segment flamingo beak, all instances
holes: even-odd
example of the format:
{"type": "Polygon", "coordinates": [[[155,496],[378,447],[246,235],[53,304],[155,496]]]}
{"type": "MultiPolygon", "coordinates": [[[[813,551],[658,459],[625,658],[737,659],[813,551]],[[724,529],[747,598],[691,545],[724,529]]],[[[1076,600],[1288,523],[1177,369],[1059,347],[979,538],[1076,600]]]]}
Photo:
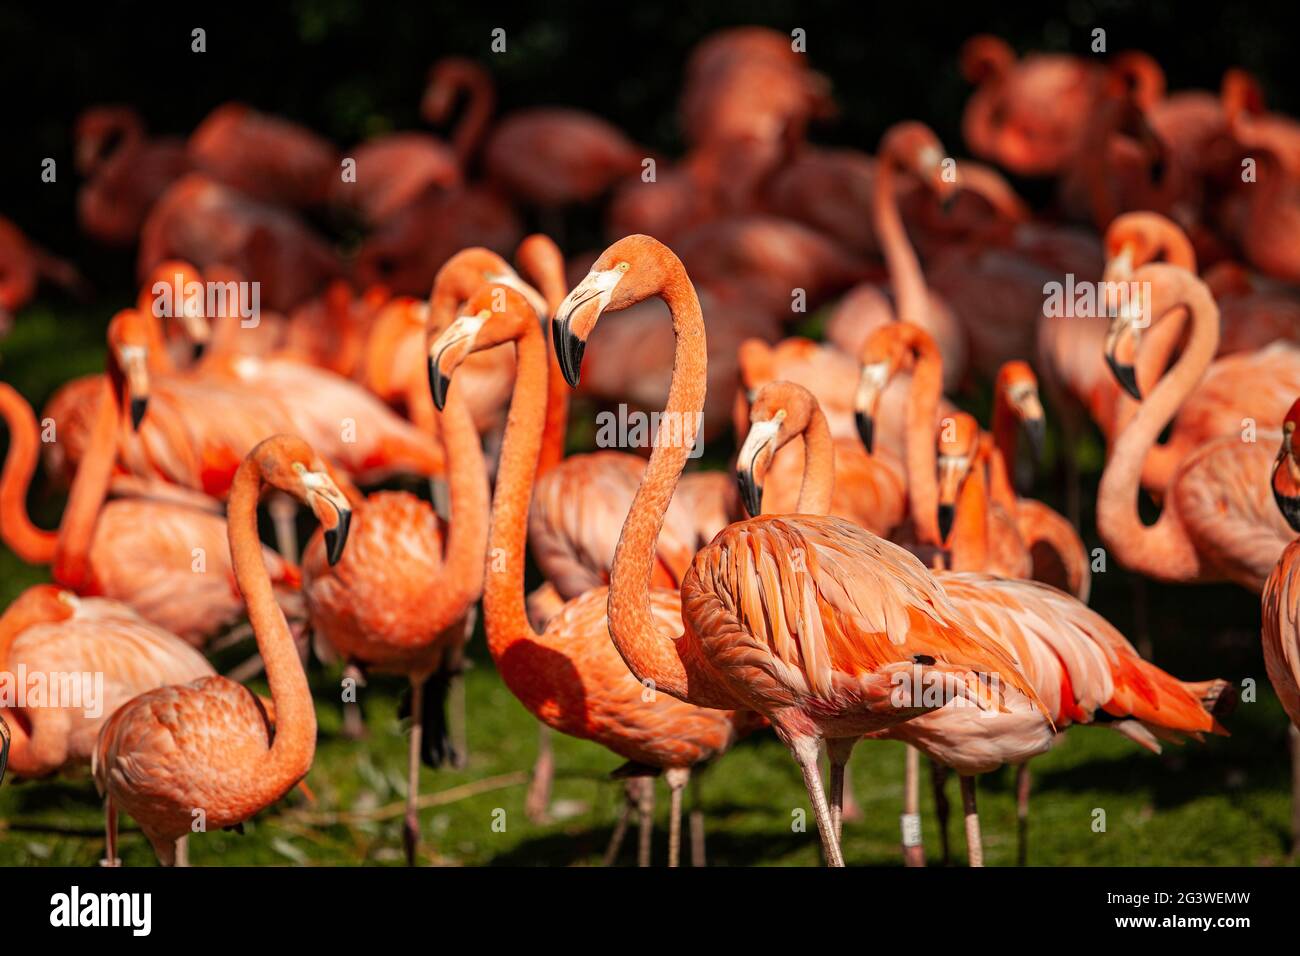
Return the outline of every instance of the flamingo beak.
{"type": "Polygon", "coordinates": [[[1281,446],[1273,467],[1271,486],[1275,502],[1286,521],[1293,530],[1300,532],[1300,494],[1290,494],[1279,488],[1279,473],[1283,472],[1290,480],[1288,483],[1291,488],[1300,487],[1300,465],[1295,461],[1293,449],[1293,438],[1295,427],[1294,422],[1284,422],[1281,446]]]}
{"type": "Polygon", "coordinates": [[[871,454],[874,450],[874,420],[880,397],[888,381],[889,371],[887,362],[874,362],[862,367],[854,402],[855,412],[855,421],[859,435],[865,449],[871,454]]]}
{"type": "Polygon", "coordinates": [[[939,454],[937,462],[939,485],[938,523],[942,542],[946,543],[955,521],[956,502],[970,466],[970,458],[963,455],[951,455],[939,454]]]}
{"type": "Polygon", "coordinates": [[[132,431],[138,430],[147,410],[150,387],[147,363],[147,350],[143,345],[122,345],[117,348],[117,360],[125,379],[132,431]]]}
{"type": "Polygon", "coordinates": [[[440,411],[444,409],[451,376],[460,363],[474,350],[477,334],[490,315],[490,311],[484,310],[474,315],[461,315],[438,336],[429,347],[428,370],[429,385],[435,406],[440,411]]]}
{"type": "Polygon", "coordinates": [[[1105,355],[1107,363],[1115,379],[1130,396],[1137,401],[1142,401],[1141,390],[1137,381],[1135,365],[1131,362],[1126,362],[1119,358],[1119,352],[1126,338],[1131,338],[1130,354],[1136,356],[1140,340],[1140,331],[1134,323],[1132,315],[1126,307],[1120,310],[1112,321],[1106,338],[1105,355]]]}
{"type": "Polygon", "coordinates": [[[610,303],[614,290],[627,271],[626,263],[620,263],[617,267],[605,270],[593,270],[572,289],[556,310],[552,323],[553,340],[557,359],[567,383],[574,389],[579,385],[582,361],[588,337],[597,320],[610,303]]]}
{"type": "Polygon", "coordinates": [[[938,507],[938,524],[941,538],[943,542],[947,542],[952,529],[955,517],[955,506],[951,504],[940,504],[938,507]]]}
{"type": "Polygon", "coordinates": [[[1040,415],[1039,417],[1022,419],[1022,424],[1030,449],[1032,460],[1039,463],[1044,455],[1046,427],[1045,419],[1040,415]]]}
{"type": "Polygon", "coordinates": [[[785,411],[779,411],[771,420],[753,422],[737,456],[736,477],[742,501],[749,515],[754,518],[762,513],[763,486],[756,476],[761,466],[765,472],[775,451],[774,446],[785,411]]]}
{"type": "Polygon", "coordinates": [[[331,567],[336,565],[343,555],[349,532],[352,513],[350,504],[326,470],[303,472],[302,479],[306,502],[323,526],[328,561],[331,567]]]}
{"type": "Polygon", "coordinates": [[[1022,383],[1009,394],[1011,405],[1015,410],[1030,446],[1033,460],[1040,461],[1044,450],[1046,425],[1044,412],[1037,389],[1028,383],[1022,383]]]}

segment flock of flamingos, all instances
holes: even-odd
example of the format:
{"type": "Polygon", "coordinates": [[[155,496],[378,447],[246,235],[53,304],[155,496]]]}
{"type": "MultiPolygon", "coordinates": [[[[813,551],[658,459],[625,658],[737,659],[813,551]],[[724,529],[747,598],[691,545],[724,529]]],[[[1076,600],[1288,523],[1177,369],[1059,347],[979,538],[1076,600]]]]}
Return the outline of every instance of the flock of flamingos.
{"type": "MultiPolygon", "coordinates": [[[[683,788],[745,734],[775,731],[802,771],[827,864],[841,867],[847,760],[862,737],[908,743],[903,858],[916,863],[918,755],[959,776],[970,863],[982,863],[975,775],[1016,764],[1021,818],[1028,812],[1028,763],[1071,725],[1102,722],[1146,748],[1224,731],[1237,689],[1206,674],[1174,676],[1151,664],[1086,602],[1096,560],[1079,537],[1077,473],[1065,516],[1018,491],[1044,440],[1044,404],[1059,418],[1067,457],[1090,421],[1108,444],[1095,512],[1105,560],[1164,583],[1234,582],[1260,595],[1267,674],[1293,724],[1300,719],[1300,357],[1300,124],[1268,110],[1251,76],[1229,70],[1219,91],[1169,92],[1149,55],[1018,55],[996,37],[973,37],[959,55],[973,90],[962,121],[967,149],[982,161],[954,160],[928,127],[912,120],[888,128],[874,155],[810,143],[808,127],[835,117],[830,85],[780,31],[742,27],[706,37],[688,58],[679,109],[684,155],[661,157],[595,116],[556,107],[496,115],[489,71],[462,58],[435,64],[420,108],[433,132],[394,132],[343,151],[304,127],[235,103],[216,108],[185,141],[150,135],[129,107],[92,108],[75,125],[81,228],[104,244],[138,244],[139,301],[108,321],[106,373],[66,382],[38,417],[22,395],[0,383],[9,446],[0,485],[0,537],[25,562],[48,566],[54,583],[29,587],[0,617],[2,772],[30,779],[89,766],[106,806],[106,864],[116,864],[118,814],[129,814],[165,864],[184,864],[188,834],[240,825],[302,784],[313,762],[318,725],[303,662],[313,652],[359,680],[369,671],[409,677],[411,720],[405,851],[416,859],[418,767],[455,758],[442,714],[479,614],[500,679],[545,728],[526,807],[545,815],[553,766],[549,731],[595,741],[626,761],[618,842],[637,819],[642,863],[649,861],[654,776],[663,775],[671,794],[669,865],[681,862],[683,788]],[[657,439],[566,455],[571,389],[623,416],[657,411],[657,439]],[[18,674],[102,674],[103,713],[16,699],[18,674]],[[202,651],[252,632],[271,699],[215,671],[202,651]],[[611,246],[571,257],[526,221],[561,239],[575,207],[601,205],[611,246]],[[25,503],[37,465],[68,500],[56,531],[36,526],[25,503]],[[686,469],[699,443],[725,442],[732,428],[738,445],[731,472],[686,469]],[[1050,210],[1032,211],[998,169],[1058,183],[1050,210]],[[992,381],[992,419],[982,424],[944,398],[992,381]],[[825,306],[825,341],[782,335],[825,306]],[[363,238],[346,251],[323,235],[343,221],[363,238]],[[1116,307],[1077,293],[1091,287],[1132,290],[1116,307]],[[300,505],[320,524],[299,550],[300,505]],[[275,548],[258,537],[259,505],[267,505],[275,548]],[[415,490],[360,491],[403,475],[415,490]],[[528,554],[546,583],[525,594],[528,554]],[[1160,507],[1151,525],[1138,512],[1144,493],[1160,507]]],[[[17,322],[40,281],[76,287],[78,273],[0,219],[0,319],[17,322]]],[[[691,814],[687,850],[702,865],[703,829],[691,814]]]]}

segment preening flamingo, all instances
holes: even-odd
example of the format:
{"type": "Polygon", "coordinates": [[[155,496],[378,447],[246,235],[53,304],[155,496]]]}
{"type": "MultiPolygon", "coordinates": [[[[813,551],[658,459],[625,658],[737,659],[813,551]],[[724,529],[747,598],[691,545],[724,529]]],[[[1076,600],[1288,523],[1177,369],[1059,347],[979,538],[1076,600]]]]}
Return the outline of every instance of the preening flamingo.
{"type": "Polygon", "coordinates": [[[101,106],[88,109],[77,118],[74,132],[76,168],[86,180],[77,194],[78,219],[82,229],[99,241],[119,245],[134,243],[148,212],[170,183],[191,169],[183,142],[170,137],[146,138],[143,120],[135,110],[121,106],[101,106]]]}
{"type": "MultiPolygon", "coordinates": [[[[1264,660],[1269,678],[1292,725],[1289,729],[1292,769],[1292,855],[1300,855],[1300,538],[1288,544],[1265,583],[1262,595],[1262,640],[1264,660]]],[[[1294,533],[1300,531],[1300,450],[1295,443],[1296,430],[1300,423],[1300,399],[1292,405],[1283,423],[1281,442],[1273,467],[1270,485],[1276,504],[1294,533]]]]}
{"type": "MultiPolygon", "coordinates": [[[[435,401],[444,403],[452,373],[468,353],[514,342],[517,370],[494,496],[483,607],[489,650],[504,682],[529,711],[553,729],[601,744],[631,762],[622,772],[638,775],[665,773],[672,795],[669,863],[678,864],[681,796],[692,769],[724,752],[747,723],[728,709],[714,710],[681,702],[632,676],[610,641],[606,621],[606,588],[597,588],[553,611],[542,633],[535,632],[528,617],[524,596],[525,529],[546,414],[547,350],[537,316],[519,292],[492,284],[474,294],[460,318],[430,345],[435,401]],[[494,298],[505,306],[503,311],[492,311],[494,298]]],[[[676,590],[656,589],[653,612],[665,639],[679,627],[679,599],[676,590]]],[[[643,828],[648,827],[647,806],[641,805],[643,828]]],[[[642,863],[648,863],[648,844],[643,842],[642,863]]]]}
{"type": "Polygon", "coordinates": [[[0,681],[11,683],[10,691],[19,692],[19,680],[26,674],[28,692],[35,692],[38,677],[53,691],[57,684],[80,696],[75,700],[27,698],[26,706],[0,708],[0,715],[7,715],[12,735],[8,758],[11,769],[22,777],[39,777],[91,762],[99,729],[117,709],[137,695],[168,684],[211,676],[214,669],[199,652],[172,634],[145,620],[125,605],[104,598],[80,597],[52,585],[36,585],[23,592],[0,617],[0,681]],[[50,681],[52,675],[72,675],[71,681],[50,681]],[[102,674],[102,688],[95,685],[102,674]]]}
{"type": "Polygon", "coordinates": [[[262,702],[244,686],[216,675],[143,693],[121,706],[100,730],[93,765],[96,786],[104,793],[109,861],[115,860],[117,812],[124,810],[138,822],[164,866],[176,864],[178,843],[193,830],[198,809],[206,828],[235,827],[280,799],[305,776],[314,759],[317,717],[302,665],[285,617],[275,603],[257,535],[257,500],[268,485],[292,495],[314,511],[326,531],[328,559],[336,563],[344,551],[351,514],[349,504],[316,454],[302,439],[278,434],[258,443],[240,466],[232,485],[229,508],[229,537],[237,581],[245,599],[269,683],[274,710],[274,727],[262,702]]]}
{"type": "MultiPolygon", "coordinates": [[[[1260,435],[1245,426],[1239,413],[1225,411],[1218,433],[1207,429],[1194,441],[1183,436],[1179,446],[1188,452],[1174,463],[1163,489],[1163,507],[1157,523],[1145,526],[1137,510],[1138,487],[1158,436],[1204,377],[1218,344],[1218,311],[1206,285],[1185,269],[1154,262],[1134,272],[1133,281],[1151,290],[1143,304],[1156,328],[1176,311],[1186,310],[1191,331],[1181,355],[1119,431],[1100,482],[1097,504],[1097,529],[1104,543],[1126,567],[1165,582],[1231,580],[1258,593],[1292,536],[1266,491],[1272,456],[1263,443],[1275,418],[1258,421],[1260,435]]],[[[1246,396],[1233,389],[1232,399],[1271,407],[1287,387],[1292,395],[1300,392],[1300,381],[1287,386],[1285,374],[1269,375],[1277,345],[1242,367],[1250,370],[1246,396]]],[[[1130,338],[1139,338],[1134,310],[1122,309],[1113,321],[1106,355],[1113,365],[1121,363],[1113,355],[1130,338]]],[[[1132,367],[1120,365],[1125,377],[1132,379],[1132,367]]],[[[1206,401],[1205,412],[1214,412],[1206,401]]]]}
{"type": "MultiPolygon", "coordinates": [[[[669,643],[656,622],[650,595],[655,540],[695,435],[689,429],[680,441],[660,443],[653,452],[622,533],[611,576],[608,603],[609,636],[637,680],[652,681],[656,692],[708,707],[752,709],[770,721],[799,764],[811,798],[828,865],[844,865],[833,821],[839,815],[844,765],[858,736],[902,722],[929,709],[918,690],[923,683],[937,707],[955,696],[978,696],[981,674],[997,673],[1005,687],[1034,697],[1014,661],[999,648],[983,646],[918,561],[906,552],[840,519],[808,516],[755,518],[729,526],[697,554],[682,586],[683,635],[669,643]],[[828,807],[817,769],[818,742],[827,739],[833,765],[832,809],[828,807]]],[[[647,236],[630,236],[609,247],[562,305],[553,321],[557,355],[569,384],[577,384],[585,341],[601,315],[656,295],[668,304],[677,336],[676,359],[665,414],[689,424],[702,408],[706,376],[704,323],[698,300],[681,261],[662,244],[647,236]]]]}
{"type": "MultiPolygon", "coordinates": [[[[450,680],[459,673],[463,648],[472,630],[472,611],[481,594],[488,522],[488,486],[483,454],[469,409],[458,392],[447,405],[441,431],[447,457],[451,525],[444,554],[440,525],[432,507],[409,493],[385,491],[354,502],[349,547],[341,561],[331,562],[323,532],[318,531],[305,548],[303,568],[303,591],[313,631],[345,659],[368,670],[400,674],[409,678],[411,724],[408,763],[407,807],[403,835],[408,865],[414,865],[419,843],[418,792],[420,761],[437,768],[447,759],[457,760],[447,736],[444,709],[450,680]]],[[[426,384],[423,401],[431,403],[426,384]]]]}

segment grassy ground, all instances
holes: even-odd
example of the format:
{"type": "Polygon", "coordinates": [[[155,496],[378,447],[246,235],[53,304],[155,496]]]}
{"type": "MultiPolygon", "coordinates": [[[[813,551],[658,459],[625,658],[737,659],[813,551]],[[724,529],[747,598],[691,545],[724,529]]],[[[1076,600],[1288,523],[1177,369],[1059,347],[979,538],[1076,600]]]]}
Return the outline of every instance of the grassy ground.
{"type": "MultiPolygon", "coordinates": [[[[1234,736],[1151,755],[1105,728],[1073,728],[1055,750],[1035,761],[1029,862],[1046,865],[1285,864],[1289,805],[1284,718],[1264,675],[1259,655],[1257,599],[1228,587],[1185,589],[1148,587],[1144,612],[1134,580],[1112,565],[1094,584],[1094,605],[1132,636],[1144,617],[1158,663],[1188,679],[1215,675],[1258,683],[1258,702],[1242,704],[1229,722],[1234,736]],[[1105,832],[1096,832],[1097,810],[1104,811],[1105,832]]],[[[480,632],[471,646],[476,665],[467,678],[470,762],[464,771],[422,771],[424,862],[454,865],[586,865],[599,863],[621,798],[621,788],[606,777],[620,761],[597,746],[566,738],[556,738],[555,823],[529,824],[522,811],[526,780],[536,749],[537,725],[502,685],[487,657],[480,632]]],[[[361,694],[371,736],[361,743],[341,737],[337,675],[316,667],[311,674],[321,728],[316,762],[308,778],[315,804],[296,792],[246,826],[246,833],[207,833],[190,840],[195,865],[272,864],[400,864],[406,742],[395,714],[400,684],[376,677],[361,694]]],[[[701,791],[711,863],[738,865],[814,865],[820,858],[814,826],[799,833],[792,823],[808,805],[794,762],[768,732],[745,742],[703,775],[701,791]]],[[[91,783],[86,779],[10,784],[0,787],[0,865],[92,865],[103,855],[102,814],[91,783]]],[[[5,342],[0,373],[38,403],[59,382],[100,365],[98,322],[72,322],[34,308],[5,342]]],[[[850,768],[866,820],[846,826],[845,855],[851,865],[897,866],[903,749],[892,743],[861,744],[850,768]]],[[[1014,863],[1016,820],[1010,769],[980,780],[980,806],[989,865],[1014,863]]],[[[0,547],[0,607],[46,574],[25,566],[0,547]]],[[[128,826],[120,849],[127,865],[148,865],[154,857],[144,838],[128,826]]],[[[937,862],[938,841],[927,780],[922,803],[927,854],[937,862]]],[[[660,785],[655,860],[666,859],[666,790],[660,785]]],[[[36,496],[35,507],[49,527],[57,514],[58,501],[36,496]]],[[[218,668],[229,669],[250,646],[224,654],[218,668]]],[[[959,816],[951,825],[959,860],[964,860],[959,816]]],[[[629,863],[635,852],[629,839],[620,862],[629,863]]],[[[960,806],[953,781],[949,800],[960,806]]]]}

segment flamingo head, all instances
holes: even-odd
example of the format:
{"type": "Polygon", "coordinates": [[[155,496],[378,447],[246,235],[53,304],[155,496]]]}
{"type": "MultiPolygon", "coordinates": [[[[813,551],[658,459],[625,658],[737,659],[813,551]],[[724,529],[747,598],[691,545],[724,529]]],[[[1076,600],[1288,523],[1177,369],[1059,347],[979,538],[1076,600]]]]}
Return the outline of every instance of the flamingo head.
{"type": "Polygon", "coordinates": [[[471,353],[492,348],[507,342],[517,341],[529,333],[529,326],[535,332],[539,331],[538,315],[527,298],[510,286],[489,282],[471,296],[455,320],[428,344],[428,367],[430,387],[436,407],[440,410],[444,408],[452,373],[471,353]]]}
{"type": "Polygon", "coordinates": [[[129,409],[132,430],[138,430],[147,410],[150,392],[149,351],[153,339],[151,327],[145,316],[134,308],[119,311],[110,321],[107,333],[109,352],[108,371],[110,379],[123,396],[129,409]]]}
{"type": "Polygon", "coordinates": [[[675,283],[689,282],[676,256],[659,241],[644,235],[632,235],[619,240],[607,248],[596,261],[587,276],[572,289],[557,309],[552,324],[556,353],[563,374],[571,387],[577,387],[586,343],[600,316],[607,311],[617,311],[664,292],[675,283]]]}
{"type": "Polygon", "coordinates": [[[1107,363],[1119,385],[1136,401],[1142,401],[1142,394],[1137,380],[1135,363],[1141,342],[1141,333],[1146,324],[1142,305],[1138,298],[1139,294],[1123,297],[1111,320],[1105,343],[1105,355],[1107,363]]]}
{"type": "Polygon", "coordinates": [[[335,565],[341,559],[348,536],[352,512],[351,504],[339,487],[327,466],[304,440],[295,436],[280,434],[264,439],[249,453],[248,460],[255,464],[264,482],[289,494],[313,511],[323,527],[329,565],[335,565]]]}
{"type": "Polygon", "coordinates": [[[1002,364],[995,383],[995,390],[999,398],[1013,413],[1023,429],[1035,460],[1041,459],[1043,450],[1046,426],[1044,412],[1039,393],[1036,375],[1026,361],[1014,360],[1002,364]]]}
{"type": "Polygon", "coordinates": [[[757,391],[750,406],[750,428],[737,455],[736,476],[743,503],[751,516],[758,516],[762,510],[763,479],[776,453],[795,436],[804,432],[812,416],[816,401],[806,388],[790,382],[776,381],[762,385],[757,391]]]}
{"type": "Polygon", "coordinates": [[[915,328],[901,322],[888,322],[877,327],[866,338],[859,354],[860,374],[854,400],[856,426],[862,443],[869,453],[874,450],[874,424],[882,394],[909,354],[909,334],[915,328]]]}
{"type": "Polygon", "coordinates": [[[962,487],[970,473],[979,449],[980,433],[979,426],[969,414],[958,412],[943,419],[938,426],[936,437],[937,465],[939,492],[938,520],[941,537],[946,542],[953,526],[958,498],[962,487]]]}
{"type": "Polygon", "coordinates": [[[168,317],[174,318],[192,344],[194,361],[199,359],[211,338],[211,330],[206,313],[206,301],[204,277],[193,265],[182,260],[167,260],[156,266],[142,286],[136,304],[137,310],[152,314],[160,319],[168,317]]]}
{"type": "Polygon", "coordinates": [[[1300,426],[1300,398],[1290,408],[1282,423],[1282,439],[1280,448],[1272,469],[1271,484],[1275,501],[1279,509],[1293,530],[1300,531],[1300,451],[1297,447],[1296,433],[1300,426]]]}

